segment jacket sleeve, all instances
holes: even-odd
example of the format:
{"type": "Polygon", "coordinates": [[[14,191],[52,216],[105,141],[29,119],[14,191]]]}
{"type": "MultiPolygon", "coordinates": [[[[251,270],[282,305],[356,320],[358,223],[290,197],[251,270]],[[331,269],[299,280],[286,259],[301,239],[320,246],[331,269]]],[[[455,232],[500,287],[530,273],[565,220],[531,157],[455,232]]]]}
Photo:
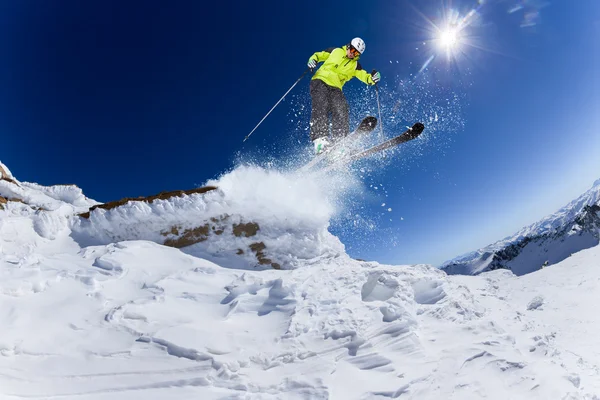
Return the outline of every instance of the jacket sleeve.
{"type": "Polygon", "coordinates": [[[325,51],[315,52],[308,60],[312,59],[316,60],[318,62],[323,62],[328,59],[331,53],[331,52],[336,48],[332,47],[324,50],[325,51]]]}
{"type": "Polygon", "coordinates": [[[357,63],[357,67],[355,71],[355,76],[360,80],[366,84],[370,85],[374,85],[375,83],[372,78],[371,74],[365,71],[360,64],[361,63],[357,63]]]}

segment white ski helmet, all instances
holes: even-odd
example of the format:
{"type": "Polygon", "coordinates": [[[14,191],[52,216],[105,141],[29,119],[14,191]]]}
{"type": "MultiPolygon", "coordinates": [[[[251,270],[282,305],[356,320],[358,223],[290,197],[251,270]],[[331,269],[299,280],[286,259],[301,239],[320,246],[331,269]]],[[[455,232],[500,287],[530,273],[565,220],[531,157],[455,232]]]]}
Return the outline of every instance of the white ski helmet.
{"type": "Polygon", "coordinates": [[[365,43],[361,38],[357,37],[353,39],[352,40],[350,44],[362,55],[364,52],[366,47],[365,43]]]}

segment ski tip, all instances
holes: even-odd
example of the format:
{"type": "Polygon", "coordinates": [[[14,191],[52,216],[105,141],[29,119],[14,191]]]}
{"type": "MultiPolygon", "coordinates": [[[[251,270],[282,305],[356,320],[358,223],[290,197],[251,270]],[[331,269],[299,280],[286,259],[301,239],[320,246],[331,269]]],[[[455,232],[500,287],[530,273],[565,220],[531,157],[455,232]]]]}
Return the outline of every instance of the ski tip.
{"type": "Polygon", "coordinates": [[[356,129],[355,132],[359,132],[366,133],[370,132],[374,130],[376,126],[378,121],[376,117],[370,116],[366,116],[360,123],[356,129]]]}
{"type": "Polygon", "coordinates": [[[414,133],[418,133],[418,134],[422,133],[425,127],[423,123],[419,122],[418,122],[414,124],[411,129],[414,133]]]}
{"type": "Polygon", "coordinates": [[[372,116],[368,116],[364,118],[361,124],[361,125],[364,124],[370,127],[375,128],[375,125],[376,127],[378,121],[376,117],[372,116]]]}
{"type": "Polygon", "coordinates": [[[414,131],[421,133],[424,129],[425,127],[423,123],[419,122],[418,122],[414,124],[411,129],[414,131]]]}
{"type": "Polygon", "coordinates": [[[409,131],[410,133],[410,138],[413,139],[419,136],[423,131],[425,127],[423,123],[419,122],[417,122],[411,127],[409,131]]]}

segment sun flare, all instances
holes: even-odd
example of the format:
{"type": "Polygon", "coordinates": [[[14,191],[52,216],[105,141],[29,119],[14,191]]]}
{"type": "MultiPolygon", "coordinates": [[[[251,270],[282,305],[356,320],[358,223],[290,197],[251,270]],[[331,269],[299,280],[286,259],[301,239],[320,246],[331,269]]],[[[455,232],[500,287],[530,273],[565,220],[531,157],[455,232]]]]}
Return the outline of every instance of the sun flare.
{"type": "MultiPolygon", "coordinates": [[[[460,72],[465,70],[475,60],[474,53],[482,51],[497,53],[486,41],[483,35],[485,25],[482,14],[482,8],[487,4],[487,0],[478,0],[478,5],[465,13],[448,6],[444,6],[438,10],[435,17],[428,16],[415,7],[416,11],[420,14],[424,21],[423,25],[424,31],[428,38],[422,42],[425,46],[419,46],[416,50],[423,49],[425,59],[417,75],[428,69],[434,62],[442,62],[460,72]]],[[[445,3],[452,0],[440,0],[445,3]]]]}
{"type": "Polygon", "coordinates": [[[451,50],[455,48],[460,42],[459,32],[455,28],[450,28],[440,32],[439,39],[440,44],[443,48],[447,50],[451,50]]]}

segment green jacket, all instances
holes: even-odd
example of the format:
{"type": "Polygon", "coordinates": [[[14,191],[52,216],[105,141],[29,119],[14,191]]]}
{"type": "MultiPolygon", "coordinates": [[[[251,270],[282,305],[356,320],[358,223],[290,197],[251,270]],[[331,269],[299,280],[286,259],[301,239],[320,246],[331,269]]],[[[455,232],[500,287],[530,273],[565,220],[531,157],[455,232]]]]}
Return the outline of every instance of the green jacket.
{"type": "Polygon", "coordinates": [[[312,79],[319,79],[331,86],[341,89],[345,83],[354,77],[369,85],[374,85],[371,75],[363,69],[358,61],[359,56],[352,59],[347,57],[347,45],[340,48],[330,48],[323,51],[314,53],[310,58],[320,62],[324,62],[322,66],[317,70],[312,79]]]}

